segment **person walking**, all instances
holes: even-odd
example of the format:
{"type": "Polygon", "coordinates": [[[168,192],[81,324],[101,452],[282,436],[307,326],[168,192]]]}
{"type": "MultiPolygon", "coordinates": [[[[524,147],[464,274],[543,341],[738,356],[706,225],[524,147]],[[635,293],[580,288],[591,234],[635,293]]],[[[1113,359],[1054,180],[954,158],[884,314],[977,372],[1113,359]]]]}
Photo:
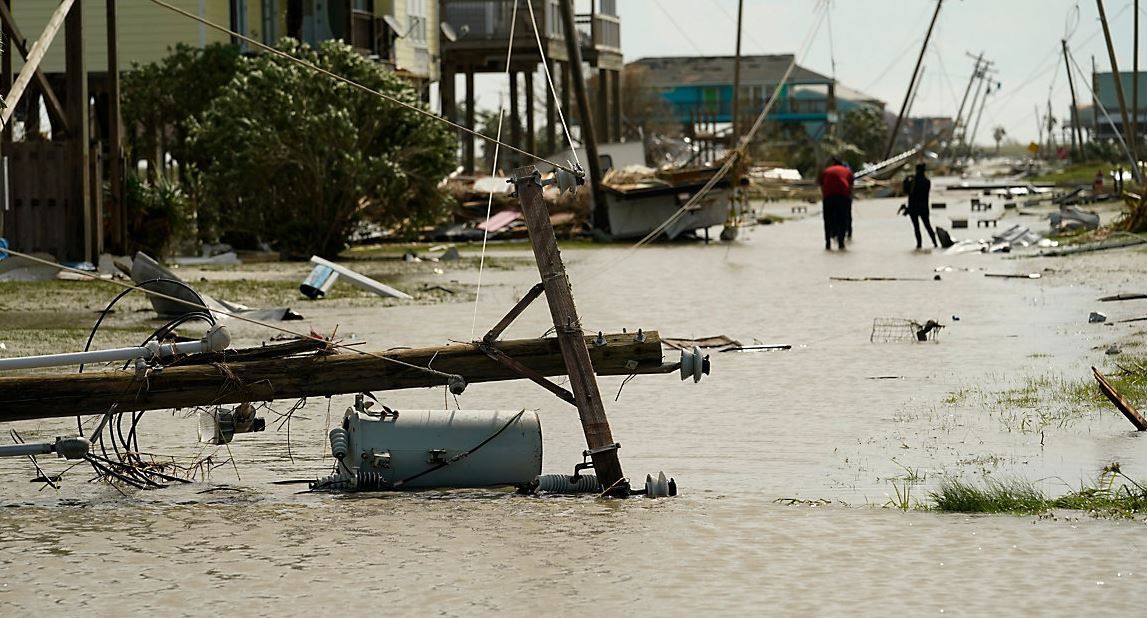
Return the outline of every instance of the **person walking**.
{"type": "Polygon", "coordinates": [[[833,239],[837,241],[837,248],[841,250],[845,249],[845,236],[851,226],[850,219],[850,206],[854,176],[851,170],[837,157],[833,157],[830,164],[819,174],[818,181],[822,196],[822,214],[824,222],[825,250],[831,250],[833,239]]]}
{"type": "Polygon", "coordinates": [[[925,174],[926,167],[924,163],[917,163],[914,176],[906,177],[903,183],[903,190],[907,197],[907,213],[911,220],[914,230],[917,250],[922,249],[922,239],[920,231],[920,223],[922,222],[931,240],[934,247],[938,247],[936,236],[930,223],[929,206],[930,181],[925,174]]]}

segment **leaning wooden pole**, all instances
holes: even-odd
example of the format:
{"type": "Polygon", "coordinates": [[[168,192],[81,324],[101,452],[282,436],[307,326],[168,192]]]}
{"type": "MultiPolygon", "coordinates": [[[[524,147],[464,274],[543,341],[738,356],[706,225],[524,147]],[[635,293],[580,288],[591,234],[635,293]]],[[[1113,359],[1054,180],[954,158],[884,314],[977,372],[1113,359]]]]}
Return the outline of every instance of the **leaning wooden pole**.
{"type": "MultiPolygon", "coordinates": [[[[1117,61],[1103,4],[1103,0],[1096,0],[1112,71],[1114,84],[1120,109],[1125,144],[1130,154],[1131,150],[1132,138],[1130,134],[1131,128],[1122,83],[1121,75],[1118,68],[1117,61]]],[[[1133,165],[1133,171],[1136,182],[1141,181],[1138,165],[1133,165]]]]}
{"type": "MultiPolygon", "coordinates": [[[[110,411],[129,412],[328,396],[351,393],[444,386],[452,375],[460,376],[467,384],[522,379],[527,377],[490,358],[477,344],[457,344],[441,347],[401,350],[376,354],[344,353],[234,362],[228,360],[235,352],[205,364],[173,366],[140,373],[134,371],[24,374],[0,378],[0,422],[100,414],[110,411]]],[[[663,365],[660,338],[656,332],[644,332],[640,342],[631,334],[607,334],[592,346],[593,366],[603,375],[663,373],[675,369],[676,365],[663,365]]],[[[567,374],[560,343],[554,338],[539,339],[496,341],[497,350],[537,374],[547,377],[567,374]]]]}
{"type": "Polygon", "coordinates": [[[915,87],[923,59],[928,47],[928,44],[942,6],[943,0],[937,0],[937,4],[928,29],[919,55],[903,102],[895,123],[891,132],[888,144],[883,159],[889,159],[893,149],[910,100],[911,95],[915,87]]]}
{"type": "Polygon", "coordinates": [[[1073,155],[1077,157],[1077,161],[1084,161],[1083,152],[1083,146],[1081,140],[1077,140],[1078,121],[1077,112],[1077,101],[1070,61],[1068,53],[1066,39],[1062,39],[1061,43],[1071,98],[1072,105],[1069,117],[1071,124],[1069,133],[1071,138],[1073,155]]]}
{"type": "Polygon", "coordinates": [[[623,480],[623,474],[614,441],[596,380],[594,368],[573,299],[571,287],[543,198],[539,172],[532,166],[517,168],[513,173],[513,180],[527,225],[532,246],[570,383],[596,473],[604,489],[610,489],[623,480]]]}

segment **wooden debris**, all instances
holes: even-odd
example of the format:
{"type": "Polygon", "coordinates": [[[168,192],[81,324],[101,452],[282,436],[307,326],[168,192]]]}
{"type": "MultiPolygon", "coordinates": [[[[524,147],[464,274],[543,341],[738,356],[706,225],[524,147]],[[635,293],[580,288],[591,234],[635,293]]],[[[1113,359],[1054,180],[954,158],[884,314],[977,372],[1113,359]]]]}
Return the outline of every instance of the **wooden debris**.
{"type": "Polygon", "coordinates": [[[1130,402],[1129,402],[1108,382],[1106,378],[1097,368],[1093,366],[1092,370],[1101,390],[1104,394],[1124,415],[1136,428],[1139,431],[1147,431],[1147,421],[1130,402]]]}

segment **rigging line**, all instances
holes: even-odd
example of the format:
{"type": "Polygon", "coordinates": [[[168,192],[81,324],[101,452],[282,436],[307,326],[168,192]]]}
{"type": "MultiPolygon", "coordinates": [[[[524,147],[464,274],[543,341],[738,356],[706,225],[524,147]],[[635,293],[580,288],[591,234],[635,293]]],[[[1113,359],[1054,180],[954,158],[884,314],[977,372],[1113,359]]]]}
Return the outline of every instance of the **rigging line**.
{"type": "Polygon", "coordinates": [[[577,174],[578,171],[490,137],[475,130],[437,115],[429,111],[373,89],[270,46],[172,5],[162,0],[149,0],[154,4],[170,10],[218,31],[243,41],[267,52],[346,84],[354,88],[447,125],[458,130],[546,164],[577,174]]]}
{"type": "Polygon", "coordinates": [[[570,146],[571,153],[574,159],[575,166],[580,168],[580,162],[575,148],[573,142],[572,137],[563,112],[549,68],[545,53],[540,37],[532,4],[532,0],[527,0],[528,7],[532,25],[547,82],[549,86],[554,102],[554,106],[558,113],[558,116],[570,146]]]}
{"type": "MultiPolygon", "coordinates": [[[[475,340],[476,328],[476,322],[483,276],[485,255],[487,246],[494,191],[492,186],[488,196],[485,224],[483,231],[483,236],[479,269],[472,319],[471,340],[475,340]]],[[[512,11],[509,40],[506,55],[506,61],[505,76],[511,75],[511,65],[512,53],[516,29],[516,19],[519,4],[518,0],[514,0],[512,11]]],[[[505,113],[505,98],[500,101],[496,139],[501,140],[505,113]]],[[[492,177],[496,176],[501,147],[496,143],[494,153],[491,173],[492,177]]],[[[518,79],[515,74],[512,79],[518,79]]]]}
{"type": "Polygon", "coordinates": [[[664,7],[662,2],[656,1],[653,4],[662,12],[674,27],[690,45],[699,56],[703,56],[705,55],[699,47],[686,31],[681,27],[673,16],[664,7]]]}
{"type": "MultiPolygon", "coordinates": [[[[672,215],[656,228],[629,248],[618,261],[625,259],[634,251],[651,242],[687,212],[725,176],[740,157],[744,156],[745,150],[780,96],[781,91],[796,67],[798,54],[794,54],[788,66],[763,109],[748,132],[740,138],[737,148],[733,151],[719,170],[707,181],[705,185],[672,215]]],[[[803,60],[827,13],[827,3],[818,3],[819,16],[815,20],[800,49],[799,55],[803,60]]]]}
{"type": "Polygon", "coordinates": [[[237,320],[305,339],[322,342],[331,347],[344,349],[440,377],[451,378],[456,376],[450,374],[357,348],[351,345],[329,341],[317,336],[298,332],[276,325],[246,317],[224,309],[211,309],[205,305],[113,279],[104,279],[91,272],[69,267],[8,248],[0,248],[0,252],[91,279],[126,288],[137,290],[151,296],[177,302],[183,305],[227,316],[237,320]]]}

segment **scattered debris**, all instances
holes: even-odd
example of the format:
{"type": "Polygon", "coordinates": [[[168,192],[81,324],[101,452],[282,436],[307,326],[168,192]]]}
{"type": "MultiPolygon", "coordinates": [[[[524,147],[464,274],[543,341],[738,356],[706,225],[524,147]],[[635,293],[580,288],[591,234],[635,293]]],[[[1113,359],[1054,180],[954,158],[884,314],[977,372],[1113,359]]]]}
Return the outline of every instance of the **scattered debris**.
{"type": "Polygon", "coordinates": [[[1016,273],[1012,274],[1000,273],[985,273],[984,277],[1020,279],[1039,279],[1043,276],[1039,273],[1016,273]]]}
{"type": "Polygon", "coordinates": [[[382,296],[398,298],[408,300],[413,298],[412,296],[338,264],[329,261],[317,256],[312,256],[311,261],[316,266],[300,286],[300,292],[312,299],[323,297],[340,275],[349,282],[361,288],[382,296]]]}
{"type": "Polygon", "coordinates": [[[1134,406],[1129,402],[1108,382],[1106,378],[1094,365],[1092,368],[1093,374],[1097,381],[1100,389],[1103,393],[1124,415],[1139,431],[1147,431],[1147,422],[1134,406]]]}
{"type": "Polygon", "coordinates": [[[1101,323],[1106,322],[1107,318],[1106,314],[1099,312],[1094,311],[1090,313],[1088,320],[1089,323],[1101,323]]]}
{"type": "Polygon", "coordinates": [[[918,277],[884,277],[880,276],[852,277],[844,277],[830,276],[829,279],[833,281],[864,282],[895,281],[926,281],[941,280],[941,276],[937,274],[930,278],[918,277]]]}
{"type": "Polygon", "coordinates": [[[1102,302],[1108,302],[1134,300],[1147,299],[1147,293],[1121,293],[1113,295],[1099,298],[1098,300],[1102,302]]]}
{"type": "Polygon", "coordinates": [[[192,287],[148,255],[138,251],[128,266],[122,262],[116,261],[117,268],[128,268],[132,280],[136,284],[160,295],[149,294],[148,298],[160,318],[171,319],[199,311],[205,306],[218,318],[224,318],[232,314],[237,314],[250,319],[276,321],[304,319],[301,315],[287,307],[255,310],[243,305],[213,298],[199,293],[192,287]]]}
{"type": "Polygon", "coordinates": [[[1074,206],[1062,206],[1058,212],[1050,213],[1050,229],[1053,234],[1062,234],[1082,230],[1093,230],[1098,229],[1100,221],[1099,214],[1083,211],[1074,206]]]}
{"type": "Polygon", "coordinates": [[[936,341],[940,330],[944,329],[943,325],[934,320],[928,320],[922,323],[916,320],[901,318],[875,318],[870,336],[870,342],[877,343],[890,343],[936,341]]]}
{"type": "Polygon", "coordinates": [[[1123,237],[1050,250],[1051,251],[1042,251],[1037,254],[1040,257],[1057,257],[1080,253],[1122,248],[1147,243],[1147,240],[1134,236],[1123,237]]]}
{"type": "Polygon", "coordinates": [[[1105,354],[1111,356],[1117,355],[1121,353],[1121,349],[1116,345],[1112,345],[1106,350],[1105,354]]]}
{"type": "Polygon", "coordinates": [[[736,340],[724,335],[695,339],[675,338],[663,338],[661,342],[672,348],[682,350],[689,350],[695,347],[718,352],[741,351],[765,351],[788,350],[793,346],[786,344],[762,344],[744,345],[736,340]]]}

